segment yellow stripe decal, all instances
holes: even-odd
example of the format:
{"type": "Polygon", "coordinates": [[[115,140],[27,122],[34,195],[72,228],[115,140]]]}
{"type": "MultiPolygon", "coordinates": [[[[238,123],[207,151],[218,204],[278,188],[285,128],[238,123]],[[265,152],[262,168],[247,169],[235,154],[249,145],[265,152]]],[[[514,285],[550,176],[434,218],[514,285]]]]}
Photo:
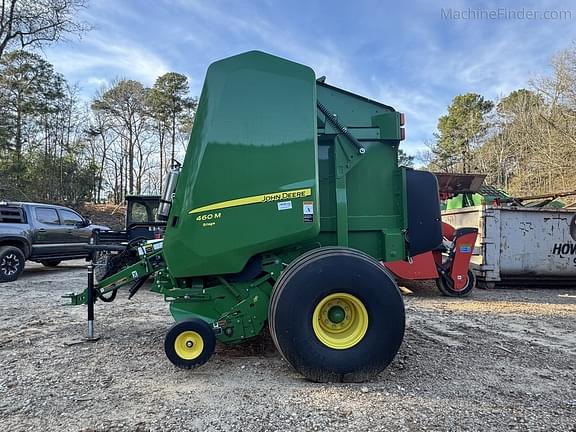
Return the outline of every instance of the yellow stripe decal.
{"type": "Polygon", "coordinates": [[[198,213],[223,209],[233,207],[259,203],[263,203],[283,200],[287,200],[311,196],[312,192],[311,188],[305,188],[307,189],[302,189],[258,195],[241,198],[220,202],[190,210],[188,214],[193,214],[198,213]]]}

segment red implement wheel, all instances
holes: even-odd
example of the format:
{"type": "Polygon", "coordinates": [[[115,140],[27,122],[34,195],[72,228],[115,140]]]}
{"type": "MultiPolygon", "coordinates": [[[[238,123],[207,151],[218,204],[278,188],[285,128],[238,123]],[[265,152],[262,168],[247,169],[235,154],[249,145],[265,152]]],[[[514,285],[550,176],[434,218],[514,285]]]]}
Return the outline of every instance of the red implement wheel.
{"type": "Polygon", "coordinates": [[[436,284],[441,293],[447,296],[454,297],[463,297],[468,296],[476,284],[476,279],[474,273],[470,270],[468,270],[467,275],[467,282],[465,286],[460,289],[455,289],[452,279],[447,274],[446,276],[441,273],[439,278],[436,280],[436,284]]]}

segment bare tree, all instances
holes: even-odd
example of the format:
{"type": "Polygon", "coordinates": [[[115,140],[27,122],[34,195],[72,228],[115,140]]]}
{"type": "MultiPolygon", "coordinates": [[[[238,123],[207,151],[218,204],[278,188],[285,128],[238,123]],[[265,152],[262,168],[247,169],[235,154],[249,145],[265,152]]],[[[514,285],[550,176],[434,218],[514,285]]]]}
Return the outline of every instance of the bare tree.
{"type": "MultiPolygon", "coordinates": [[[[466,152],[469,156],[469,167],[471,171],[487,174],[486,182],[518,195],[576,189],[576,97],[576,44],[558,54],[551,60],[552,73],[530,81],[530,88],[516,90],[498,101],[493,109],[482,119],[482,133],[477,136],[466,152]]],[[[466,165],[453,161],[459,155],[456,147],[447,145],[439,139],[420,159],[432,170],[466,170],[466,165]]],[[[452,113],[440,119],[440,138],[447,137],[448,144],[452,144],[453,135],[449,133],[453,128],[459,133],[466,130],[464,123],[456,121],[466,117],[468,106],[464,104],[467,109],[452,113]]]]}
{"type": "Polygon", "coordinates": [[[159,139],[160,171],[160,183],[162,183],[162,177],[164,169],[177,157],[176,141],[180,141],[181,130],[187,130],[186,135],[189,135],[197,104],[197,100],[189,96],[189,89],[188,78],[184,75],[174,72],[169,72],[157,78],[155,83],[148,93],[148,97],[147,104],[152,116],[155,120],[155,128],[158,134],[159,139]],[[168,136],[171,140],[170,153],[170,157],[167,165],[164,156],[165,141],[168,136]]]}
{"type": "Polygon", "coordinates": [[[81,35],[90,28],[88,24],[76,19],[77,12],[87,6],[87,0],[0,0],[0,58],[7,49],[12,48],[24,49],[26,47],[38,48],[59,40],[69,34],[81,35]]]}
{"type": "MultiPolygon", "coordinates": [[[[85,132],[88,138],[93,159],[97,167],[94,197],[98,203],[101,199],[101,193],[105,182],[104,175],[104,171],[107,163],[117,164],[115,158],[110,158],[110,151],[120,137],[113,132],[110,125],[111,121],[106,113],[97,111],[93,113],[91,124],[85,132]]],[[[118,187],[111,186],[114,190],[118,187]]]]}
{"type": "Polygon", "coordinates": [[[125,187],[127,194],[140,193],[141,181],[143,174],[142,170],[134,171],[142,166],[143,153],[140,148],[143,144],[144,135],[149,129],[148,120],[149,120],[145,105],[146,101],[147,89],[138,81],[122,79],[113,84],[92,102],[92,111],[106,114],[111,120],[110,126],[121,138],[125,145],[126,163],[124,167],[126,171],[126,180],[125,187]]]}

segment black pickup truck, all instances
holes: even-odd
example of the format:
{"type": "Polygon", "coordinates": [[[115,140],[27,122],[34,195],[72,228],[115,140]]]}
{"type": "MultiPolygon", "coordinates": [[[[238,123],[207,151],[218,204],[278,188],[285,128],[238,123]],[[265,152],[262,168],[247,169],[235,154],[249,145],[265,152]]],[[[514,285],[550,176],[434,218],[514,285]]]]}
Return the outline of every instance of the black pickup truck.
{"type": "Polygon", "coordinates": [[[62,260],[89,258],[89,252],[85,245],[89,243],[94,230],[109,230],[109,228],[96,225],[73,210],[62,206],[32,203],[8,202],[0,202],[0,282],[15,281],[22,271],[26,260],[35,261],[49,267],[57,266],[62,260]]]}

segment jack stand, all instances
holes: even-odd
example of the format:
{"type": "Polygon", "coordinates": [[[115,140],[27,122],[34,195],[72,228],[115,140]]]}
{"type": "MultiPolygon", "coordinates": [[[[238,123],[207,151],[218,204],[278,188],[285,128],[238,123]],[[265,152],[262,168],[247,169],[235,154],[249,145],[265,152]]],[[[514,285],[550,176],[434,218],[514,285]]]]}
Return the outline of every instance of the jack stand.
{"type": "Polygon", "coordinates": [[[87,307],[88,329],[87,342],[94,342],[99,341],[100,337],[94,335],[94,266],[91,260],[87,267],[88,271],[88,278],[87,301],[87,307]]]}

